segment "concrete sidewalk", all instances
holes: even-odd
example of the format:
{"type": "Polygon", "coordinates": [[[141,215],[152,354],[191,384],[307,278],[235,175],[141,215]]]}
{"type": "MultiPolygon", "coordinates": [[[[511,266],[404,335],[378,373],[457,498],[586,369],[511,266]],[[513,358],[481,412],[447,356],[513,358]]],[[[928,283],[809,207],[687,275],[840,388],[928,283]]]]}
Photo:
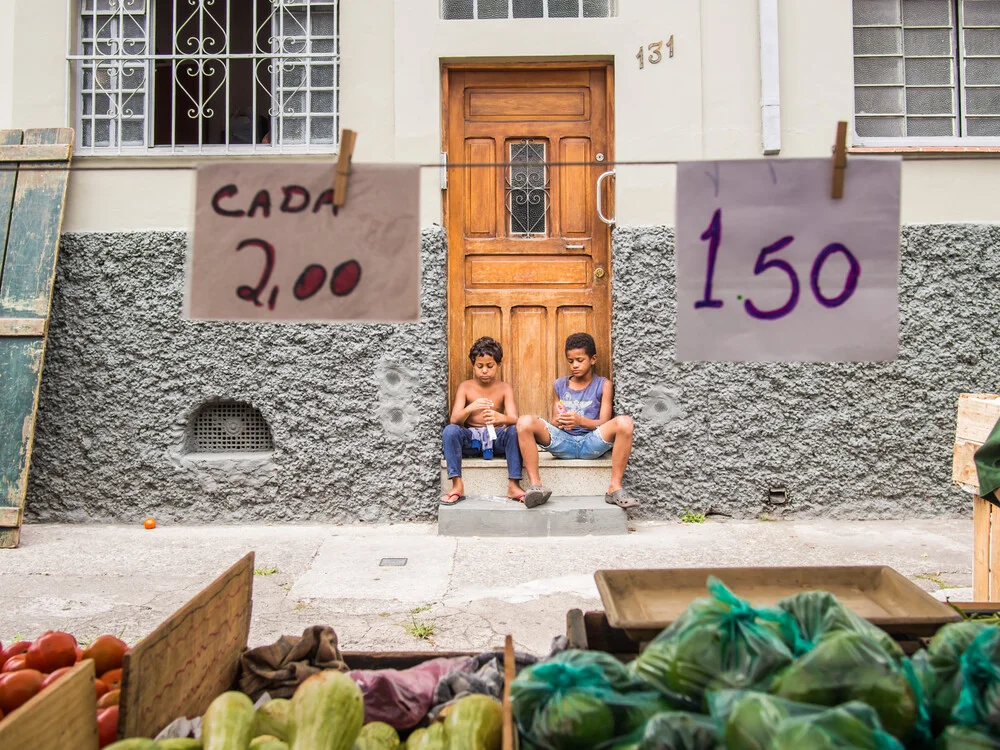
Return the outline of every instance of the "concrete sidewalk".
{"type": "Polygon", "coordinates": [[[503,633],[513,633],[520,648],[545,654],[553,636],[564,633],[568,608],[601,608],[592,573],[603,568],[887,564],[927,589],[956,601],[971,600],[972,522],[963,520],[845,522],[812,520],[796,522],[641,523],[628,536],[567,538],[454,538],[438,536],[434,525],[378,526],[204,526],[166,527],[31,525],[24,528],[19,550],[0,550],[0,641],[35,636],[48,629],[68,630],[84,640],[105,632],[121,633],[130,644],[143,637],[247,551],[257,551],[251,645],[260,645],[319,623],[333,625],[345,650],[478,649],[502,645],[503,633]],[[383,558],[407,558],[404,567],[380,567],[383,558]]]}

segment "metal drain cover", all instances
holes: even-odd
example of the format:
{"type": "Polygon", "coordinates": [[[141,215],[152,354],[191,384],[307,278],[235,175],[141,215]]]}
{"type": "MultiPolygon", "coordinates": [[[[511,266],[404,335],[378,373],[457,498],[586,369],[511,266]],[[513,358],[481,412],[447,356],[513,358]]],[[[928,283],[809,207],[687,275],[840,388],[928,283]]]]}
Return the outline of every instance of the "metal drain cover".
{"type": "Polygon", "coordinates": [[[408,558],[382,558],[379,564],[380,567],[402,567],[407,564],[408,558]]]}

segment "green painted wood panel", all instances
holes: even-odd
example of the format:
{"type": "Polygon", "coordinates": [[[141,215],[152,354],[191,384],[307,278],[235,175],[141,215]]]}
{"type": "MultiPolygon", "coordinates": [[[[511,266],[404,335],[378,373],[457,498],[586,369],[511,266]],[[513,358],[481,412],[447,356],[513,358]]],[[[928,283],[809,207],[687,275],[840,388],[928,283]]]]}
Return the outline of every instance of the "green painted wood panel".
{"type": "MultiPolygon", "coordinates": [[[[0,282],[2,282],[2,277],[7,241],[11,210],[13,203],[17,172],[12,170],[0,172],[0,282]]],[[[10,146],[22,144],[23,132],[19,130],[0,130],[0,145],[10,146]]],[[[12,167],[16,165],[0,163],[0,166],[12,167]]]]}
{"type": "MultiPolygon", "coordinates": [[[[0,213],[0,224],[4,229],[6,250],[0,275],[0,317],[47,319],[50,310],[68,175],[67,162],[37,164],[56,166],[55,170],[20,170],[15,176],[12,201],[5,201],[9,212],[0,213]]],[[[26,492],[46,340],[39,336],[0,336],[0,522],[0,548],[18,546],[26,492]]],[[[74,131],[67,129],[25,130],[22,143],[26,145],[72,143],[74,131]]],[[[4,171],[0,176],[0,210],[4,205],[4,188],[11,181],[3,179],[4,171]]]]}

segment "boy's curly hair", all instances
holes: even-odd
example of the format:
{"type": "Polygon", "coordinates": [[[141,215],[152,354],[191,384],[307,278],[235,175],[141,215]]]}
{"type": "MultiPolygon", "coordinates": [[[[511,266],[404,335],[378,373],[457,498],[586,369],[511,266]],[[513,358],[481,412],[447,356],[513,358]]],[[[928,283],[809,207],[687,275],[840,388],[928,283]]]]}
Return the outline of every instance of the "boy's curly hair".
{"type": "Polygon", "coordinates": [[[503,351],[501,346],[495,339],[485,336],[478,339],[471,347],[469,353],[470,363],[475,364],[475,360],[480,356],[492,356],[498,365],[501,363],[503,358],[503,351]]]}
{"type": "Polygon", "coordinates": [[[567,352],[573,349],[583,349],[586,353],[588,357],[592,357],[596,355],[596,345],[592,336],[587,333],[574,333],[567,337],[565,345],[565,351],[567,352]]]}

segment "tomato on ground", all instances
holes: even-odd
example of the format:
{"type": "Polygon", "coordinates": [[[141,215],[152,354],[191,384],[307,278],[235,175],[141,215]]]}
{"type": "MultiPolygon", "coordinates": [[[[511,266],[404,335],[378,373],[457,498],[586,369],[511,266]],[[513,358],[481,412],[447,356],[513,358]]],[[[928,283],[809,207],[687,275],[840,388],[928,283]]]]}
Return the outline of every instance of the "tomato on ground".
{"type": "Polygon", "coordinates": [[[144,529],[154,529],[156,526],[156,522],[155,518],[150,517],[145,519],[144,524],[144,529]]]}
{"type": "Polygon", "coordinates": [[[108,672],[122,667],[124,655],[128,649],[127,644],[113,635],[101,635],[92,642],[83,653],[83,659],[93,659],[95,663],[95,672],[98,676],[108,672]]]}
{"type": "Polygon", "coordinates": [[[76,663],[76,651],[77,643],[75,637],[67,633],[61,632],[52,632],[41,636],[34,641],[26,652],[26,664],[29,668],[48,673],[52,672],[62,667],[71,666],[76,663]]]}
{"type": "Polygon", "coordinates": [[[9,713],[21,706],[41,690],[45,675],[34,669],[22,669],[6,677],[0,685],[0,710],[9,713]]]}

